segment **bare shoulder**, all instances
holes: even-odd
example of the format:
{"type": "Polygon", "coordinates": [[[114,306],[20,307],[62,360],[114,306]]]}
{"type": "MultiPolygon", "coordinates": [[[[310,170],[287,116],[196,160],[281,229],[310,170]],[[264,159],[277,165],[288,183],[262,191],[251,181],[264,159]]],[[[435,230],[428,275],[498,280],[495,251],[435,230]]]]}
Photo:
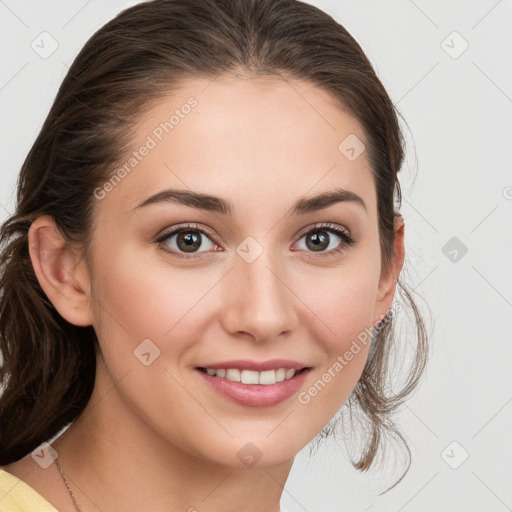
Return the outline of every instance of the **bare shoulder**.
{"type": "Polygon", "coordinates": [[[33,460],[30,454],[21,459],[12,463],[0,467],[0,468],[17,477],[22,480],[27,481],[25,477],[28,477],[35,472],[37,472],[35,465],[38,466],[33,460]]]}

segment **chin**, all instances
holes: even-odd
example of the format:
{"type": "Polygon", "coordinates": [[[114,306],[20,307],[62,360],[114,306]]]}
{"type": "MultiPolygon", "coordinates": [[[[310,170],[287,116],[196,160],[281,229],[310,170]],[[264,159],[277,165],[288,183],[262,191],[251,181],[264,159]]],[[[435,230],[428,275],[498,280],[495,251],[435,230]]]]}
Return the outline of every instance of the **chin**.
{"type": "MultiPolygon", "coordinates": [[[[223,439],[216,439],[212,436],[205,435],[200,446],[196,446],[197,454],[213,463],[228,467],[243,468],[273,466],[292,462],[297,453],[312,439],[303,435],[301,439],[296,429],[289,425],[289,430],[279,426],[273,433],[271,429],[260,430],[252,435],[239,435],[232,438],[226,433],[223,439]],[[294,434],[290,435],[293,429],[294,434]],[[205,440],[208,444],[204,445],[205,440]]],[[[273,428],[277,427],[274,423],[273,428]]]]}

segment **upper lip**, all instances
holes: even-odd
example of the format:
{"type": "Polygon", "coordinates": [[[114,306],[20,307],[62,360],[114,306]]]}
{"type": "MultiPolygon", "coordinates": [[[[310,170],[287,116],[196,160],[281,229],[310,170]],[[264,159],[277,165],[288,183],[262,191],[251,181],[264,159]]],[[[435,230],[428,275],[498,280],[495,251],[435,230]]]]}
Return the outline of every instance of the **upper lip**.
{"type": "Polygon", "coordinates": [[[308,365],[293,360],[285,359],[274,359],[265,361],[243,360],[233,360],[210,363],[198,366],[198,368],[223,369],[242,369],[257,371],[275,370],[282,368],[300,370],[304,368],[308,368],[308,365]]]}

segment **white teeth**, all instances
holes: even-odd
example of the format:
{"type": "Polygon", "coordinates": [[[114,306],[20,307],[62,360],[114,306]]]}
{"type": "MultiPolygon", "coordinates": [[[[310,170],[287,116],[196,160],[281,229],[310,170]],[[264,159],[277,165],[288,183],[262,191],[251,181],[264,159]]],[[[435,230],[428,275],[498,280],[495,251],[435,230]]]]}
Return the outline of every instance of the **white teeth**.
{"type": "Polygon", "coordinates": [[[295,369],[291,369],[280,368],[276,370],[268,370],[260,372],[251,370],[230,369],[219,369],[207,368],[206,371],[208,375],[215,376],[236,382],[252,385],[256,384],[265,385],[270,385],[290,379],[295,375],[296,371],[295,369]]]}
{"type": "Polygon", "coordinates": [[[258,372],[244,369],[241,373],[241,382],[245,384],[258,384],[258,372]]]}
{"type": "Polygon", "coordinates": [[[242,381],[241,380],[241,373],[239,369],[227,369],[226,374],[226,378],[231,381],[238,382],[242,381]]]}
{"type": "Polygon", "coordinates": [[[279,382],[285,380],[286,374],[285,369],[283,368],[279,368],[281,369],[276,370],[276,381],[279,382]]]}
{"type": "Polygon", "coordinates": [[[259,373],[259,384],[266,385],[268,385],[276,383],[276,374],[275,370],[270,370],[268,371],[263,371],[259,373]]]}

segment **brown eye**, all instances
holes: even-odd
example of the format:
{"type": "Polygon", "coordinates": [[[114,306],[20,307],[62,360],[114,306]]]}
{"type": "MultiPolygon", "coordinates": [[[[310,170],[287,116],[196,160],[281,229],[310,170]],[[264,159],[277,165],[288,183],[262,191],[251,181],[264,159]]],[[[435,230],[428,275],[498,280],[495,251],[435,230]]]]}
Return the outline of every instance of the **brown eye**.
{"type": "Polygon", "coordinates": [[[178,257],[192,257],[185,254],[199,254],[217,249],[218,245],[212,241],[212,236],[207,233],[203,230],[192,226],[181,226],[164,234],[156,240],[160,245],[164,246],[164,250],[169,253],[178,257]]]}
{"type": "Polygon", "coordinates": [[[194,252],[199,249],[202,243],[201,236],[198,232],[186,231],[177,234],[176,244],[179,250],[186,252],[194,252]]]}
{"type": "Polygon", "coordinates": [[[297,244],[299,248],[309,252],[318,253],[319,256],[328,256],[342,251],[355,244],[355,240],[346,230],[331,224],[316,226],[315,228],[304,233],[297,244]],[[304,238],[305,244],[301,243],[304,238]]]}
{"type": "Polygon", "coordinates": [[[320,231],[314,231],[316,232],[311,232],[306,235],[306,243],[307,247],[313,251],[321,251],[326,249],[329,245],[330,239],[329,235],[324,232],[320,231]]]}

